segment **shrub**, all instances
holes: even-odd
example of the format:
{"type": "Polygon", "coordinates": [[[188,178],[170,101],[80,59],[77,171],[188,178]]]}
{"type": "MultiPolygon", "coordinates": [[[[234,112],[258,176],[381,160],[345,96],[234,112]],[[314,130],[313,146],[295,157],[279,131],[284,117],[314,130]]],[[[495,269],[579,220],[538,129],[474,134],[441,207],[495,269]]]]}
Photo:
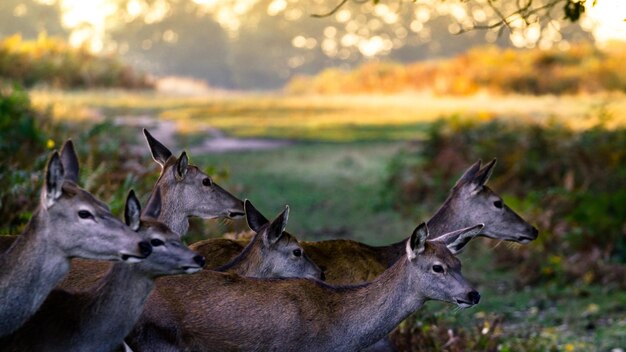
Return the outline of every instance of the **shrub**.
{"type": "Polygon", "coordinates": [[[626,45],[616,43],[609,48],[601,50],[589,44],[578,44],[565,51],[556,49],[544,50],[537,49],[529,50],[503,49],[491,46],[473,49],[465,53],[449,59],[402,64],[383,62],[372,62],[366,63],[350,71],[343,71],[333,68],[327,69],[313,77],[298,76],[287,84],[285,90],[294,94],[314,93],[319,94],[335,94],[390,93],[402,91],[426,91],[441,95],[472,95],[482,89],[495,93],[549,94],[566,94],[589,93],[608,91],[626,91],[626,75],[620,64],[626,60],[626,45]]]}
{"type": "Polygon", "coordinates": [[[21,225],[30,215],[32,199],[37,199],[38,188],[33,184],[37,177],[37,173],[29,171],[30,166],[35,170],[40,170],[44,168],[46,157],[41,155],[46,149],[46,139],[45,135],[38,126],[37,113],[31,108],[27,93],[16,87],[0,87],[0,151],[3,157],[3,161],[0,165],[0,216],[3,220],[3,226],[8,229],[21,225]],[[29,168],[25,168],[27,164],[29,168]]]}
{"type": "Polygon", "coordinates": [[[85,48],[74,48],[62,40],[41,35],[37,40],[29,41],[23,40],[19,34],[0,40],[0,79],[17,83],[26,87],[30,87],[42,84],[56,88],[83,88],[106,87],[139,88],[149,88],[151,84],[146,76],[133,70],[130,66],[124,64],[117,58],[113,56],[100,56],[92,54],[85,48]]]}

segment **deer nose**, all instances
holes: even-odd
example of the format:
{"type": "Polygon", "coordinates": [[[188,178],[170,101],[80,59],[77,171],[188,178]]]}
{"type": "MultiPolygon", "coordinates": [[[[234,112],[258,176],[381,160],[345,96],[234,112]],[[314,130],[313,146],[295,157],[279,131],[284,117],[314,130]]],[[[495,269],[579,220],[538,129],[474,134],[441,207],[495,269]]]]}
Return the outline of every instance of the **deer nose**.
{"type": "Polygon", "coordinates": [[[201,267],[203,267],[205,264],[205,259],[204,257],[200,255],[197,255],[193,257],[194,262],[200,266],[201,267]]]}
{"type": "Polygon", "coordinates": [[[138,245],[139,246],[139,250],[142,256],[146,257],[149,256],[152,252],[152,247],[149,243],[145,241],[141,241],[138,245]]]}
{"type": "Polygon", "coordinates": [[[538,229],[537,228],[533,226],[531,230],[531,232],[534,238],[537,238],[539,233],[538,229]]]}
{"type": "Polygon", "coordinates": [[[326,278],[325,273],[322,269],[320,276],[320,280],[323,281],[325,281],[326,278]]]}
{"type": "Polygon", "coordinates": [[[468,297],[469,301],[473,304],[475,304],[479,303],[480,299],[480,294],[476,291],[471,291],[470,293],[469,291],[468,297]]]}

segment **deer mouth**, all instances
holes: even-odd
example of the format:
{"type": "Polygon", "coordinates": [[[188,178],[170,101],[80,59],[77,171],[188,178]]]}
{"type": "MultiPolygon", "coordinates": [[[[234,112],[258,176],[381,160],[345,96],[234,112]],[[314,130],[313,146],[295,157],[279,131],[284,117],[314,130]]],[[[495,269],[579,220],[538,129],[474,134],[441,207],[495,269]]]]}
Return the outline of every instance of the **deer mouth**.
{"type": "Polygon", "coordinates": [[[228,218],[233,219],[240,218],[244,216],[245,214],[244,212],[238,211],[229,211],[228,214],[228,218]]]}
{"type": "Polygon", "coordinates": [[[202,267],[198,266],[183,266],[182,269],[186,274],[192,274],[198,272],[202,270],[202,267]]]}
{"type": "Polygon", "coordinates": [[[518,240],[519,243],[523,244],[527,244],[534,240],[534,238],[528,237],[520,237],[518,240]]]}
{"type": "Polygon", "coordinates": [[[122,253],[120,257],[121,257],[121,260],[127,263],[136,263],[140,262],[146,258],[148,256],[142,256],[130,254],[122,253]]]}
{"type": "Polygon", "coordinates": [[[458,307],[465,309],[473,306],[474,304],[468,301],[464,301],[464,300],[457,299],[456,302],[458,307]]]}
{"type": "Polygon", "coordinates": [[[529,230],[530,234],[528,235],[521,235],[520,238],[519,242],[523,244],[526,244],[534,240],[538,237],[539,233],[538,229],[535,227],[533,225],[530,231],[529,230]]]}

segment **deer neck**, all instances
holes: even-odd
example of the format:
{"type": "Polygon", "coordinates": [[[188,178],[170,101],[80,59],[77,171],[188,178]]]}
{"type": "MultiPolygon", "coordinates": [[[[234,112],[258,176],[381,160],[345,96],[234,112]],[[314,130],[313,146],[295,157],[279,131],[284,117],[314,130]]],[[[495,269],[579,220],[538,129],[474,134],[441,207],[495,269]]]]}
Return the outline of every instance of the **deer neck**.
{"type": "Polygon", "coordinates": [[[158,218],[158,220],[166,225],[173,231],[178,234],[182,237],[188,232],[189,226],[189,222],[188,218],[191,214],[185,214],[178,210],[172,203],[164,202],[163,204],[163,208],[158,218]]]}
{"type": "MultiPolygon", "coordinates": [[[[81,321],[81,328],[77,333],[84,336],[77,336],[71,339],[73,344],[85,343],[87,347],[93,344],[94,339],[102,344],[110,344],[109,349],[103,346],[102,350],[112,350],[120,344],[124,338],[132,329],[141,314],[145,302],[154,287],[154,278],[140,269],[141,263],[133,264],[116,263],[95,289],[91,293],[92,298],[89,302],[87,307],[81,311],[81,315],[85,317],[81,321]]],[[[82,350],[78,345],[73,345],[71,349],[82,350]]]]}
{"type": "Polygon", "coordinates": [[[192,215],[183,210],[183,207],[180,203],[180,199],[174,195],[170,198],[170,194],[175,192],[168,192],[168,187],[160,184],[161,177],[151,192],[151,193],[144,209],[145,212],[155,200],[158,193],[160,198],[158,201],[160,209],[158,213],[157,220],[168,226],[173,231],[182,237],[186,234],[189,228],[189,222],[188,218],[192,215]]]}
{"type": "MultiPolygon", "coordinates": [[[[446,233],[451,232],[466,227],[474,225],[468,221],[466,217],[462,216],[465,212],[461,211],[457,211],[453,201],[454,194],[450,194],[446,200],[433,216],[428,220],[427,225],[429,229],[430,238],[435,238],[446,233]]],[[[380,260],[386,263],[389,268],[392,265],[405,254],[406,239],[403,240],[386,246],[374,247],[378,253],[380,260]]]]}
{"type": "Polygon", "coordinates": [[[422,306],[426,299],[415,287],[419,286],[418,278],[409,275],[410,263],[403,257],[372,282],[353,288],[345,288],[349,290],[343,295],[338,305],[339,310],[336,316],[340,323],[341,328],[333,330],[340,331],[350,331],[350,341],[346,341],[346,346],[355,350],[369,346],[386,335],[398,324],[410,314],[422,306]]]}
{"type": "Polygon", "coordinates": [[[446,233],[450,232],[473,225],[465,215],[472,210],[464,209],[458,209],[459,205],[454,200],[455,195],[451,193],[442,205],[427,223],[428,229],[429,227],[430,238],[435,238],[446,233]]]}
{"type": "Polygon", "coordinates": [[[53,244],[50,237],[55,235],[48,230],[49,226],[46,219],[47,212],[43,210],[38,210],[28,224],[24,232],[17,238],[13,244],[0,258],[0,319],[0,336],[6,335],[20,325],[38,309],[48,295],[57,284],[69,271],[70,263],[63,251],[53,244]]]}
{"type": "Polygon", "coordinates": [[[219,268],[214,271],[235,273],[241,276],[252,277],[268,277],[261,266],[261,255],[258,243],[256,242],[260,240],[256,234],[255,236],[242,251],[241,253],[219,268]]]}

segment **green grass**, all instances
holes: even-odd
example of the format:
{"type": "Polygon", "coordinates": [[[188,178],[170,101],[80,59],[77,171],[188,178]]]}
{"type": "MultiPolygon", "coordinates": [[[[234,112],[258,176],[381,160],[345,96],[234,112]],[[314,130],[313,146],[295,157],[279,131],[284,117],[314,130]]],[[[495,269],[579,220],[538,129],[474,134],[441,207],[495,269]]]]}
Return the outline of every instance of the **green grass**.
{"type": "Polygon", "coordinates": [[[398,213],[384,206],[382,194],[386,163],[399,146],[395,143],[378,142],[341,144],[325,143],[311,143],[297,144],[280,150],[245,152],[199,156],[192,156],[192,162],[203,165],[215,165],[227,169],[230,176],[227,182],[231,187],[239,189],[242,196],[249,199],[268,216],[274,216],[287,203],[291,208],[289,230],[306,239],[323,239],[341,236],[382,244],[401,239],[412,231],[415,221],[402,218],[398,213]]]}
{"type": "Polygon", "coordinates": [[[410,140],[420,138],[426,125],[444,116],[472,116],[478,121],[488,121],[495,118],[535,121],[547,123],[558,120],[579,129],[593,126],[599,111],[607,111],[617,117],[611,121],[612,125],[626,125],[626,100],[622,94],[610,94],[583,96],[497,96],[481,95],[470,97],[444,97],[423,95],[375,96],[285,96],[274,94],[233,94],[198,97],[173,97],[151,92],[97,91],[80,92],[34,91],[31,95],[34,104],[41,108],[50,108],[56,118],[66,120],[87,119],[95,117],[113,117],[123,115],[150,115],[177,122],[177,130],[181,133],[194,133],[207,126],[215,127],[231,135],[241,137],[260,137],[297,140],[346,142],[355,141],[385,141],[410,140]]]}

